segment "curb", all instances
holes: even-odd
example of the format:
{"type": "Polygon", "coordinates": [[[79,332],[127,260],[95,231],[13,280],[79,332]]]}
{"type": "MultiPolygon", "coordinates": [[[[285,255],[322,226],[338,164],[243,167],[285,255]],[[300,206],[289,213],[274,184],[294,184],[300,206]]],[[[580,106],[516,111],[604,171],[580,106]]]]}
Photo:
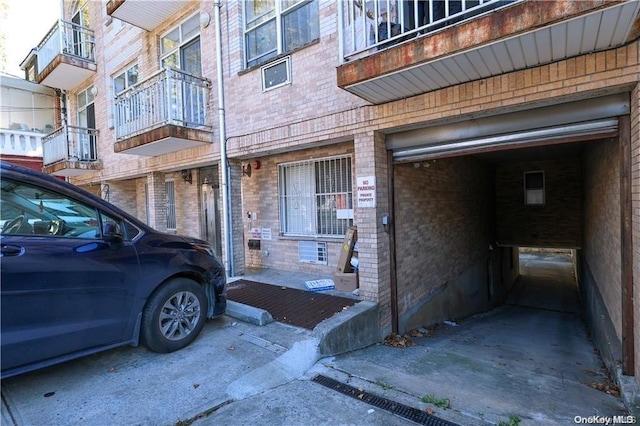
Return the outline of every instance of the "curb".
{"type": "Polygon", "coordinates": [[[227,303],[225,315],[229,316],[242,321],[261,326],[266,325],[273,322],[273,317],[268,311],[258,308],[232,301],[227,300],[227,303]]]}

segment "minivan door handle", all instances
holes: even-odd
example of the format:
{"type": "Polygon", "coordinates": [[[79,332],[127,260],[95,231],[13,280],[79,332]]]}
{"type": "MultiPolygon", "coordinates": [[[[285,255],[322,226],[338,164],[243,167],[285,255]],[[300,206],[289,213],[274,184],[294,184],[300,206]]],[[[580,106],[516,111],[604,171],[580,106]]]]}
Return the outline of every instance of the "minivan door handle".
{"type": "Polygon", "coordinates": [[[18,256],[22,255],[25,251],[25,249],[21,246],[12,245],[8,244],[2,244],[1,249],[1,253],[0,257],[11,256],[18,256]]]}

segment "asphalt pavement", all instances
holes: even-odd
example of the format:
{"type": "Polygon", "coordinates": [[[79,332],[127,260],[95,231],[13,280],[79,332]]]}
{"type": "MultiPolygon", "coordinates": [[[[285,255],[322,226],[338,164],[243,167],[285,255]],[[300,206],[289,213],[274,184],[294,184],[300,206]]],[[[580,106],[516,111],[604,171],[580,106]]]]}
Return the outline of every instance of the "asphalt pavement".
{"type": "MultiPolygon", "coordinates": [[[[209,321],[198,339],[188,347],[172,354],[155,354],[143,348],[124,347],[2,381],[2,425],[199,425],[406,425],[410,424],[507,425],[570,425],[593,416],[628,415],[620,396],[602,391],[610,381],[581,321],[574,289],[563,284],[571,273],[569,262],[533,256],[523,262],[523,280],[509,303],[488,313],[415,330],[407,336],[335,356],[323,356],[319,352],[321,333],[274,322],[260,325],[228,316],[209,321]],[[527,263],[546,272],[541,277],[527,276],[527,263]],[[556,297],[542,297],[543,290],[556,292],[556,297]]],[[[346,311],[329,320],[336,324],[354,319],[346,311]]]]}

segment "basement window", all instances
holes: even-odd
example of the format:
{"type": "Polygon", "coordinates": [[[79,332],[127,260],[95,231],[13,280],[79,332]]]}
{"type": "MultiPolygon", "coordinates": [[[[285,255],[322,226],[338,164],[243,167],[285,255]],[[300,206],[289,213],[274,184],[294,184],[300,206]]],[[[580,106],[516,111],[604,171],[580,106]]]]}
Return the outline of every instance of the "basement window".
{"type": "Polygon", "coordinates": [[[327,265],[327,246],[325,242],[300,241],[299,244],[299,261],[303,263],[307,263],[327,265]]]}
{"type": "Polygon", "coordinates": [[[545,182],[544,171],[533,171],[524,173],[524,179],[525,205],[529,206],[544,205],[545,203],[545,182]]]}

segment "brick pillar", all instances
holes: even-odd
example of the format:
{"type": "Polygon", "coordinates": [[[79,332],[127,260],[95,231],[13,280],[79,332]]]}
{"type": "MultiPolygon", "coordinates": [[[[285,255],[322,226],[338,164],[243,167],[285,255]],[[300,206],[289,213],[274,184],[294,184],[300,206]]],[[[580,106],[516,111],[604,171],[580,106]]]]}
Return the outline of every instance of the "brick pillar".
{"type": "Polygon", "coordinates": [[[153,172],[147,175],[147,200],[149,211],[149,225],[155,229],[161,231],[166,231],[166,202],[167,204],[166,195],[165,177],[164,173],[158,172],[153,172]]]}
{"type": "Polygon", "coordinates": [[[357,232],[359,267],[359,279],[360,295],[363,299],[378,302],[379,308],[381,337],[392,331],[390,259],[390,237],[381,223],[384,215],[391,217],[389,196],[387,152],[384,135],[376,132],[368,132],[356,135],[354,140],[355,162],[355,185],[354,203],[357,232]],[[375,207],[366,206],[359,206],[358,195],[358,179],[375,177],[375,207]]]}

